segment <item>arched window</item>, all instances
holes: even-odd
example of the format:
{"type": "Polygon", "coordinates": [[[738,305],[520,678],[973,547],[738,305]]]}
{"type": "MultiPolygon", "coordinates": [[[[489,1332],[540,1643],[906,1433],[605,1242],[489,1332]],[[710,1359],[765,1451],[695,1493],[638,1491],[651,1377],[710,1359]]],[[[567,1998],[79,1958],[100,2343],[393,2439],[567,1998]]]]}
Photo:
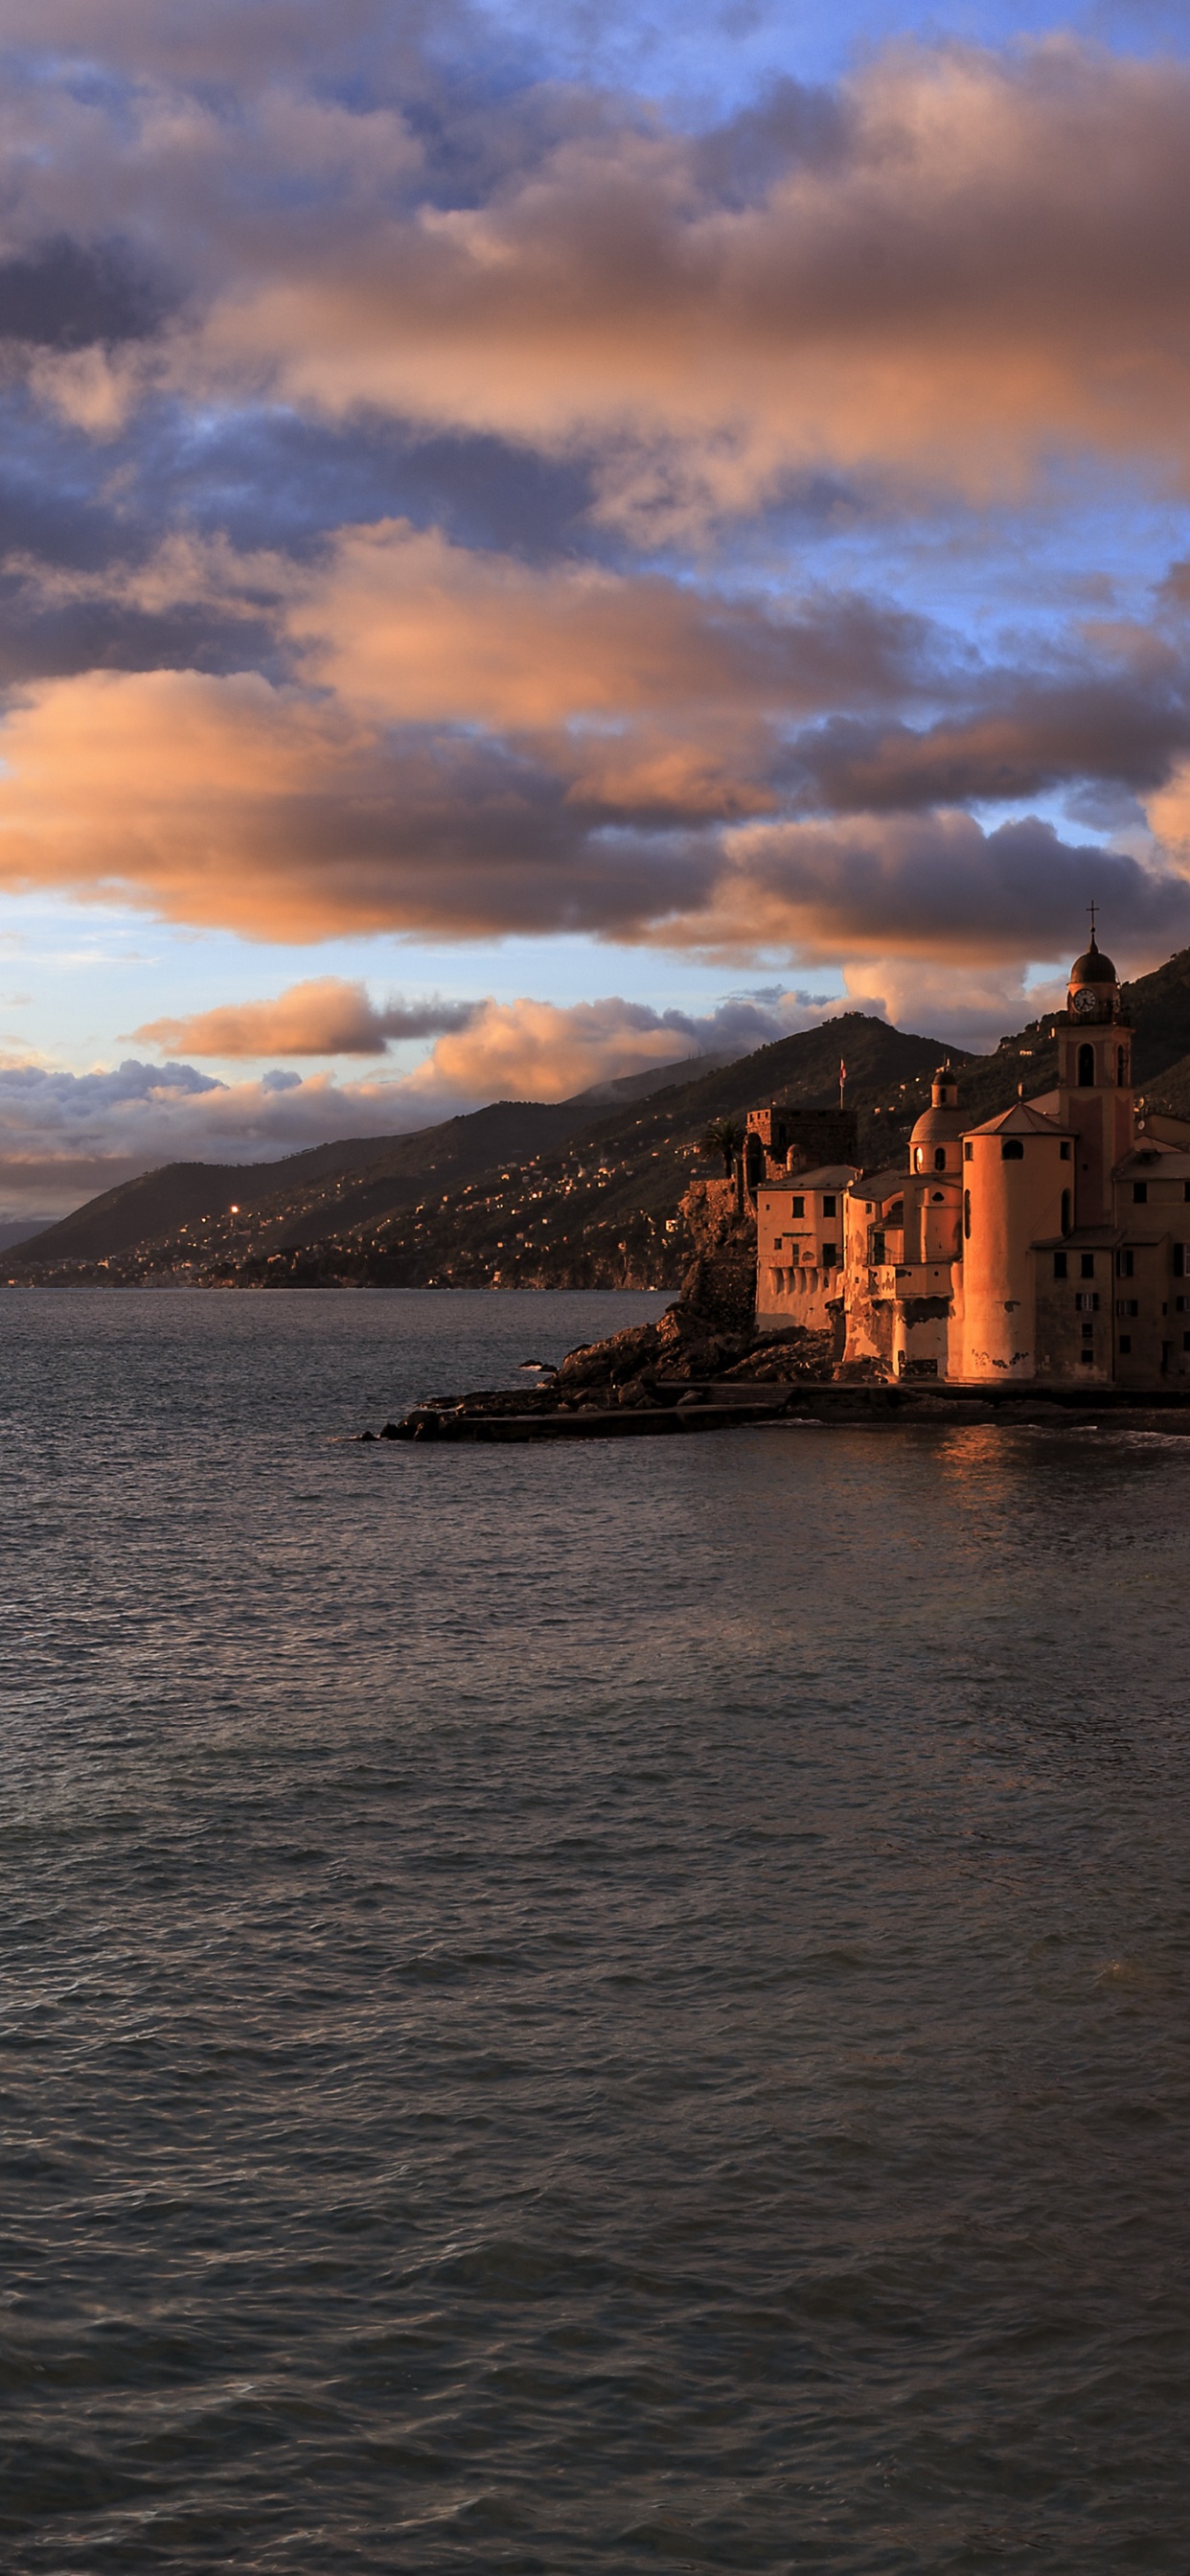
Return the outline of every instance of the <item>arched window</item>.
{"type": "Polygon", "coordinates": [[[964,1237],[969,1240],[971,1235],[971,1192],[967,1188],[964,1192],[963,1208],[964,1222],[964,1237]]]}
{"type": "Polygon", "coordinates": [[[1117,1049],[1117,1082],[1120,1087],[1127,1087],[1129,1075],[1128,1054],[1127,1049],[1122,1046],[1117,1049]]]}
{"type": "Polygon", "coordinates": [[[1061,1195],[1061,1212],[1060,1231],[1065,1236],[1071,1231],[1071,1194],[1069,1190],[1064,1190],[1061,1195]]]}
{"type": "Polygon", "coordinates": [[[1078,1087],[1093,1087],[1095,1082],[1095,1056],[1093,1047],[1090,1043],[1081,1045],[1078,1052],[1078,1068],[1077,1077],[1078,1087]]]}
{"type": "Polygon", "coordinates": [[[946,1167],[946,1150],[944,1146],[938,1146],[934,1153],[934,1166],[937,1171],[944,1171],[946,1167]]]}
{"type": "Polygon", "coordinates": [[[924,1169],[924,1149],[918,1146],[915,1150],[915,1162],[916,1168],[919,1172],[924,1169]]]}
{"type": "Polygon", "coordinates": [[[1003,1161],[1024,1159],[1024,1150],[1022,1138],[1016,1137],[1007,1137],[1002,1140],[1001,1152],[1003,1161]]]}

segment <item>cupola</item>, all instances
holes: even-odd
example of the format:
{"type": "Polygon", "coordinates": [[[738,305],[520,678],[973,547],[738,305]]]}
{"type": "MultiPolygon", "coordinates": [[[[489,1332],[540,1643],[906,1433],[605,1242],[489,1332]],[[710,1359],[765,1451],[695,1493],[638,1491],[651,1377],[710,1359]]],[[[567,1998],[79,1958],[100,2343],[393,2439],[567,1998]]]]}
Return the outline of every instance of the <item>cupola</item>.
{"type": "Polygon", "coordinates": [[[1097,946],[1092,905],[1092,928],[1088,949],[1073,963],[1068,984],[1068,1017],[1075,1022],[1091,1024],[1114,1021],[1118,1016],[1120,1004],[1119,979],[1113,961],[1097,946]]]}
{"type": "Polygon", "coordinates": [[[915,1123],[910,1139],[910,1170],[916,1174],[951,1171],[956,1173],[960,1170],[963,1122],[958,1103],[958,1081],[948,1061],[936,1071],[931,1084],[931,1106],[915,1123]]]}

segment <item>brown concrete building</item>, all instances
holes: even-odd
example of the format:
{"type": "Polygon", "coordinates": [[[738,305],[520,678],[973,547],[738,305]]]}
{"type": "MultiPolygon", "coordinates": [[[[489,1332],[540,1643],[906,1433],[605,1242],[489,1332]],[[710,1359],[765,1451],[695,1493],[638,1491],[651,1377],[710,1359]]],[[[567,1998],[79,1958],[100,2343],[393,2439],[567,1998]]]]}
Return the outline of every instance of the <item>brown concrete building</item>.
{"type": "Polygon", "coordinates": [[[806,1140],[791,1134],[789,1112],[753,1112],[742,1158],[742,1180],[758,1226],[758,1321],[833,1328],[838,1359],[892,1378],[1151,1385],[1190,1373],[1190,1123],[1139,1112],[1131,1084],[1131,1033],[1122,1020],[1119,978],[1093,935],[1071,971],[1066,1009],[1058,1018],[1058,1088],[970,1128],[963,1121],[957,1077],[945,1064],[933,1080],[931,1106],[913,1128],[906,1167],[863,1173],[854,1159],[805,1166],[806,1140]]]}

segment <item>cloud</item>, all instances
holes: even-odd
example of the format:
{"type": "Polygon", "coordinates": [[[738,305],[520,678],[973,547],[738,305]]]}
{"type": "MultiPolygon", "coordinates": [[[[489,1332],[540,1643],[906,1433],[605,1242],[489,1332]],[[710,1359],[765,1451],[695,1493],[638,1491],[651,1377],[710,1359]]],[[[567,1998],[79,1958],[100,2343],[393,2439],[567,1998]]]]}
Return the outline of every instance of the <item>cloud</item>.
{"type": "Polygon", "coordinates": [[[63,234],[0,261],[0,338],[60,351],[148,338],[161,324],[168,299],[119,243],[82,243],[63,234]]]}
{"type": "Polygon", "coordinates": [[[599,840],[592,816],[567,803],[566,784],[530,758],[498,743],[443,733],[390,743],[377,725],[248,672],[220,680],[191,672],[95,673],[28,689],[0,732],[0,880],[13,887],[64,886],[83,896],[122,897],[188,923],[224,925],[252,936],[304,940],[335,930],[423,929],[455,936],[619,927],[696,896],[714,864],[678,836],[644,826],[599,840]]]}
{"type": "MultiPolygon", "coordinates": [[[[0,732],[0,881],[146,903],[174,919],[299,940],[346,930],[430,931],[443,936],[570,930],[744,957],[762,953],[836,961],[901,952],[968,960],[1061,954],[1092,893],[1128,941],[1160,950],[1190,936],[1190,892],[1182,878],[1095,844],[1065,843],[1045,821],[1015,821],[990,834],[958,809],[733,823],[732,814],[777,798],[721,778],[713,794],[693,743],[670,744],[667,775],[653,744],[611,746],[620,773],[598,784],[598,750],[581,740],[569,780],[559,751],[428,727],[391,734],[375,717],[247,673],[225,680],[192,673],[94,674],[29,689],[0,732]]],[[[1154,818],[1174,829],[1173,806],[1155,802],[1154,818]]]]}
{"type": "Polygon", "coordinates": [[[669,947],[680,942],[727,958],[749,947],[854,966],[872,959],[946,960],[965,971],[1066,955],[1089,900],[1096,899],[1114,954],[1144,962],[1190,941],[1190,882],[1116,849],[1064,842],[1050,823],[1032,817],[987,831],[961,810],[912,815],[874,815],[741,827],[725,837],[726,866],[708,905],[654,934],[669,947]]]}
{"type": "Polygon", "coordinates": [[[83,1075],[40,1064],[0,1063],[0,1197],[6,1210],[59,1213],[141,1171],[172,1160],[261,1163],[330,1139],[409,1132],[500,1097],[556,1100],[637,1070],[703,1054],[738,1054],[814,1020],[837,1003],[776,987],[763,1001],[737,995],[704,1014],[660,1011],[616,997],[565,1007],[531,999],[479,1005],[467,1027],[444,1032],[413,1074],[385,1074],[347,1083],[272,1067],[258,1079],[227,1083],[180,1062],[156,1066],[134,1059],[83,1075]]]}
{"type": "Polygon", "coordinates": [[[11,327],[20,335],[42,278],[50,343],[35,373],[40,397],[103,434],[168,389],[199,407],[264,399],[330,418],[375,412],[450,434],[498,435],[552,454],[589,449],[608,513],[629,523],[750,507],[792,472],[823,467],[1013,495],[1061,449],[1137,458],[1181,478],[1190,358],[1183,347],[1181,246],[1190,213],[1190,71],[1178,60],[1137,60],[1057,37],[999,52],[950,42],[889,47],[830,95],[779,85],[769,100],[700,137],[680,132],[647,103],[502,76],[483,88],[373,0],[343,37],[298,16],[246,36],[243,12],[217,12],[200,47],[174,22],[153,32],[130,80],[125,21],[115,6],[86,11],[88,58],[111,63],[108,83],[46,74],[48,38],[17,10],[6,29],[13,70],[0,147],[11,174],[7,210],[11,327]],[[21,34],[38,55],[36,75],[18,77],[21,34]],[[176,282],[167,299],[143,280],[167,272],[176,282]]]}
{"type": "Polygon", "coordinates": [[[161,1019],[143,1025],[132,1033],[137,1040],[203,1057],[225,1059],[283,1056],[379,1056],[392,1044],[465,1028],[476,1012],[474,1003],[449,1003],[438,998],[419,1005],[392,999],[382,1010],[371,1002],[364,983],[326,977],[300,982],[273,999],[220,1006],[184,1019],[161,1019]]]}
{"type": "MultiPolygon", "coordinates": [[[[1054,39],[1007,49],[905,44],[871,56],[829,93],[788,82],[696,135],[650,101],[527,76],[488,19],[347,0],[332,22],[301,0],[144,13],[107,0],[13,0],[0,119],[0,387],[8,443],[0,503],[0,885],[140,904],[177,921],[288,941],[375,930],[440,938],[565,933],[879,972],[946,959],[982,978],[1067,947],[1091,888],[1147,956],[1188,934],[1190,725],[1184,566],[1174,565],[1144,628],[1033,619],[1032,561],[1003,572],[1023,622],[995,633],[910,612],[904,594],[937,578],[901,534],[914,510],[950,545],[954,495],[1060,498],[1071,458],[1178,484],[1190,381],[1181,250],[1190,209],[1190,69],[1054,39]],[[860,563],[899,534],[871,591],[789,573],[768,523],[748,530],[748,589],[715,549],[729,518],[778,506],[797,484],[860,563]],[[1036,820],[988,833],[961,806],[1021,805],[1069,791],[1070,839],[1036,820]],[[1081,841],[1079,829],[1129,834],[1134,855],[1081,841]],[[1170,858],[1142,838],[1135,797],[1170,858]]],[[[407,1030],[367,1000],[330,993],[145,1024],[184,1052],[374,1054],[407,1030]]],[[[553,1062],[548,1027],[488,1025],[492,1067],[553,1062]]],[[[482,1033],[472,1021],[441,1035],[479,1065],[482,1033]]],[[[558,1063],[604,1041],[567,1023],[558,1063]]]]}
{"type": "Polygon", "coordinates": [[[407,1094],[480,1100],[496,1097],[561,1099],[612,1079],[689,1055],[739,1055],[808,1024],[838,1002],[778,988],[763,1003],[747,995],[733,996],[707,1014],[692,1015],[673,1008],[661,1011],[617,997],[564,1007],[524,997],[510,1003],[486,1002],[463,1031],[441,1037],[423,1064],[407,1079],[407,1094]]]}
{"type": "Polygon", "coordinates": [[[1120,639],[1125,646],[1060,670],[994,671],[979,674],[962,712],[921,728],[838,717],[801,733],[795,753],[807,783],[807,802],[838,811],[906,811],[944,804],[1023,801],[1073,781],[1102,782],[1138,793],[1164,785],[1183,748],[1190,748],[1190,672],[1182,655],[1150,633],[1120,639]]]}
{"type": "MultiPolygon", "coordinates": [[[[214,108],[187,93],[185,115],[146,91],[136,138],[106,145],[119,203],[145,219],[163,198],[162,140],[172,137],[165,238],[187,248],[201,316],[162,335],[155,376],[193,398],[262,396],[337,416],[366,407],[443,428],[500,434],[549,450],[595,444],[606,509],[627,519],[752,506],[790,470],[819,466],[940,480],[970,494],[1017,493],[1056,448],[1141,456],[1181,476],[1189,361],[1182,349],[1180,245],[1190,213],[1190,73],[1178,62],[1129,60],[1055,37],[1005,54],[952,44],[895,47],[863,67],[819,121],[827,149],[769,134],[762,192],[742,197],[728,152],[575,93],[569,112],[514,118],[515,158],[493,156],[478,187],[444,203],[440,175],[397,112],[367,105],[354,112],[271,84],[247,104],[254,166],[248,206],[226,187],[230,135],[214,108]],[[298,200],[290,184],[298,151],[310,176],[298,200]]],[[[51,165],[25,193],[49,215],[78,193],[59,179],[51,165]]]]}

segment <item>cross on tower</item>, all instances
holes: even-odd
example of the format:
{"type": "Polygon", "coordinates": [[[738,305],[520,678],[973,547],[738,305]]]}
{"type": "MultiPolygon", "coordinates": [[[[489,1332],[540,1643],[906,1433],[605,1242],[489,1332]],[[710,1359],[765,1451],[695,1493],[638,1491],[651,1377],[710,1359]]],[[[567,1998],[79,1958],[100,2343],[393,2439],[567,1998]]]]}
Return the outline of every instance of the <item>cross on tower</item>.
{"type": "Polygon", "coordinates": [[[1095,945],[1095,938],[1097,907],[1096,901],[1092,900],[1089,905],[1091,933],[1091,946],[1095,945]]]}

